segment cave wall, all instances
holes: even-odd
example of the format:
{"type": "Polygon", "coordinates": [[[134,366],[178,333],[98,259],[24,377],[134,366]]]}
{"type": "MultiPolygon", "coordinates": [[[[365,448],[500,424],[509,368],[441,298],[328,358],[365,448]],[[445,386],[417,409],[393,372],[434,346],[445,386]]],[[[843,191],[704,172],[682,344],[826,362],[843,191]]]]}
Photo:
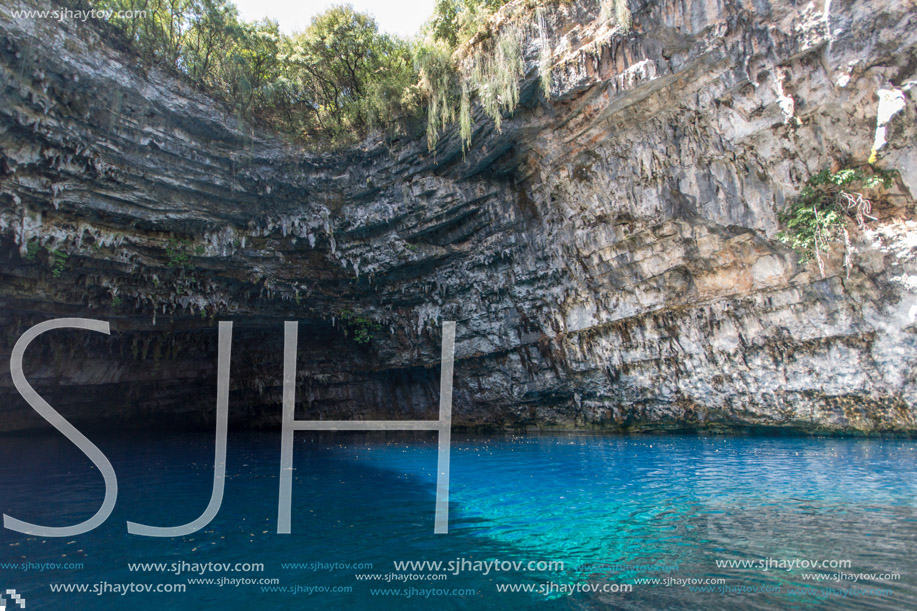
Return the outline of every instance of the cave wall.
{"type": "MultiPolygon", "coordinates": [[[[269,426],[279,423],[283,320],[300,320],[298,417],[319,419],[435,417],[441,320],[457,320],[454,414],[457,426],[592,427],[633,430],[765,426],[811,431],[914,430],[917,405],[917,224],[914,220],[917,11],[914,2],[630,0],[634,26],[627,32],[602,19],[598,1],[550,4],[544,14],[553,60],[550,96],[538,90],[538,38],[528,37],[521,105],[498,130],[477,110],[472,145],[465,154],[453,128],[431,154],[422,137],[372,138],[343,152],[314,152],[250,126],[175,76],[145,66],[101,31],[84,25],[12,17],[25,0],[10,0],[0,13],[0,362],[28,326],[53,317],[78,316],[111,321],[111,337],[64,331],[36,340],[25,361],[30,382],[63,414],[74,421],[122,426],[204,427],[214,418],[217,320],[234,321],[230,418],[236,425],[269,426]],[[900,170],[898,184],[876,205],[870,230],[852,232],[856,256],[848,275],[836,248],[823,275],[776,241],[777,213],[820,168],[866,162],[874,145],[881,97],[903,95],[904,107],[889,118],[876,166],[900,170]],[[358,343],[340,315],[350,310],[379,324],[369,344],[358,343]]],[[[17,395],[5,366],[0,375],[0,431],[46,427],[17,395]]]]}

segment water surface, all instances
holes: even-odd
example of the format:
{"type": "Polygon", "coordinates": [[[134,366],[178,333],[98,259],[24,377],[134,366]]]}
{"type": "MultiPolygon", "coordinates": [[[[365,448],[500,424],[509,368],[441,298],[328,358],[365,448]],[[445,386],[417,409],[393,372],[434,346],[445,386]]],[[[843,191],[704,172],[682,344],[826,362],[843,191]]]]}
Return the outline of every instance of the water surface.
{"type": "MultiPolygon", "coordinates": [[[[213,440],[209,434],[92,435],[118,473],[119,497],[115,511],[102,527],[80,537],[57,539],[29,537],[4,529],[0,538],[0,586],[23,593],[30,608],[146,609],[355,609],[529,609],[534,606],[555,609],[894,609],[917,608],[917,444],[913,440],[667,436],[615,437],[584,435],[457,437],[453,440],[449,535],[433,535],[436,455],[436,434],[350,433],[296,434],[292,535],[276,535],[280,434],[229,433],[226,495],[217,518],[202,531],[182,538],[156,539],[128,535],[125,520],[170,527],[194,520],[208,504],[212,475],[213,440]],[[396,569],[395,561],[451,561],[458,570],[396,569]],[[118,592],[122,584],[185,586],[184,593],[118,592]],[[88,587],[87,594],[52,592],[60,584],[88,587]],[[207,563],[241,563],[238,571],[201,568],[207,563]],[[163,570],[130,570],[137,562],[164,563],[163,570]],[[842,568],[805,568],[804,562],[842,563],[842,568]],[[499,570],[516,561],[532,570],[499,570]],[[488,570],[474,562],[498,562],[488,570]],[[535,589],[507,593],[500,588],[535,589]]],[[[85,520],[96,510],[104,493],[100,474],[61,436],[0,437],[0,509],[15,518],[56,527],[85,520]]]]}

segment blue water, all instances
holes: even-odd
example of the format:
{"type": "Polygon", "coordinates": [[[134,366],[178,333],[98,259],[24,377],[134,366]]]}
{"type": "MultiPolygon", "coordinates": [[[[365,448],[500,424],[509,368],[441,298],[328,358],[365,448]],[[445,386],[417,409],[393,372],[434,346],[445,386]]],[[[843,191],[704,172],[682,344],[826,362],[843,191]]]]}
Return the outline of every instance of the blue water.
{"type": "MultiPolygon", "coordinates": [[[[132,435],[92,435],[118,473],[119,495],[115,512],[101,528],[75,538],[43,539],[1,530],[0,587],[22,593],[31,609],[531,609],[917,609],[917,443],[911,440],[738,437],[610,437],[583,435],[457,438],[453,439],[449,535],[433,535],[436,454],[435,433],[296,434],[292,535],[276,535],[280,434],[230,433],[225,497],[217,518],[205,529],[185,538],[155,539],[128,535],[125,520],[168,527],[194,520],[210,498],[213,440],[209,434],[132,435]],[[135,562],[263,564],[263,569],[195,574],[129,570],[135,562]],[[393,561],[465,561],[466,570],[433,581],[429,570],[396,570],[393,561]],[[471,562],[492,560],[564,563],[530,570],[472,570],[471,562]],[[183,584],[187,591],[176,593],[111,592],[113,584],[183,584]],[[850,561],[843,569],[786,567],[786,561],[850,561]],[[189,583],[200,578],[277,580],[275,584],[189,583]],[[717,561],[767,561],[780,566],[717,567],[717,561]],[[85,594],[52,592],[51,584],[87,585],[85,594]],[[499,586],[546,587],[552,592],[499,592],[499,586]],[[629,584],[633,591],[567,592],[561,588],[620,588],[629,584]],[[372,564],[372,568],[326,568],[311,563],[372,564]],[[280,592],[278,588],[324,588],[350,591],[280,592]],[[837,574],[879,574],[832,582],[837,574]],[[46,564],[46,570],[24,570],[18,563],[46,564]],[[357,580],[357,575],[381,575],[376,581],[357,580]],[[722,580],[721,584],[703,584],[684,580],[722,580]],[[48,567],[73,562],[83,568],[48,567]],[[827,581],[812,580],[815,573],[830,577],[827,581]],[[97,596],[91,588],[110,589],[97,596]]],[[[50,436],[0,437],[0,510],[14,517],[51,526],[73,524],[95,513],[104,492],[99,473],[65,438],[50,436]]]]}

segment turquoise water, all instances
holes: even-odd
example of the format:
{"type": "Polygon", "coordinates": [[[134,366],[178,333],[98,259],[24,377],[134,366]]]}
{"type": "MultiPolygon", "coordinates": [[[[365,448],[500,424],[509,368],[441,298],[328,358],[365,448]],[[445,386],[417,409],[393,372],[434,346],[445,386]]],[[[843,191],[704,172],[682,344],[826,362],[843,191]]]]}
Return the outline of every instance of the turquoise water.
{"type": "MultiPolygon", "coordinates": [[[[0,539],[0,586],[24,595],[30,609],[325,609],[682,609],[917,609],[917,443],[911,440],[667,436],[611,437],[584,435],[455,438],[453,442],[449,535],[433,535],[436,453],[435,434],[296,434],[292,535],[276,535],[280,434],[230,433],[226,489],[221,511],[209,526],[193,535],[168,540],[127,535],[125,520],[168,527],[194,520],[209,502],[212,474],[212,437],[204,434],[91,436],[110,459],[118,475],[119,495],[115,512],[101,528],[75,538],[41,539],[3,530],[0,539]],[[452,561],[461,571],[397,570],[394,561],[452,561]],[[180,584],[185,592],[118,592],[119,584],[180,584]],[[207,562],[263,564],[191,574],[188,567],[207,562]],[[495,561],[534,563],[530,570],[472,564],[495,561]],[[845,562],[842,568],[805,568],[799,564],[814,561],[845,562]],[[52,592],[59,584],[88,587],[87,594],[52,592]],[[130,569],[137,562],[165,563],[163,571],[130,569]],[[500,592],[505,587],[534,588],[534,592],[500,592]],[[720,566],[716,563],[749,561],[755,566],[720,566]],[[270,580],[274,583],[237,583],[238,579],[270,580]],[[224,582],[188,583],[200,578],[224,582]]],[[[100,474],[65,438],[50,436],[0,437],[0,509],[13,517],[55,527],[89,518],[101,502],[103,490],[100,474]]]]}

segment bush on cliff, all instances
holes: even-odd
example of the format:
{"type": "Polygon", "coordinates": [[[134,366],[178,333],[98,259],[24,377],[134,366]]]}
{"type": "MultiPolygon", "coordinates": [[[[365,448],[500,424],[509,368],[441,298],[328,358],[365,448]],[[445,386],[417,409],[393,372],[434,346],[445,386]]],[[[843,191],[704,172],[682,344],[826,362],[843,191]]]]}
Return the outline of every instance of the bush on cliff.
{"type": "Polygon", "coordinates": [[[809,177],[799,195],[778,214],[778,219],[786,228],[776,237],[799,253],[802,263],[815,259],[822,277],[826,276],[823,256],[830,251],[833,245],[842,241],[845,247],[845,265],[849,274],[851,250],[847,224],[852,221],[864,229],[869,220],[876,220],[870,215],[873,201],[864,194],[891,187],[896,173],[867,166],[867,168],[845,168],[834,172],[825,169],[809,177]]]}

